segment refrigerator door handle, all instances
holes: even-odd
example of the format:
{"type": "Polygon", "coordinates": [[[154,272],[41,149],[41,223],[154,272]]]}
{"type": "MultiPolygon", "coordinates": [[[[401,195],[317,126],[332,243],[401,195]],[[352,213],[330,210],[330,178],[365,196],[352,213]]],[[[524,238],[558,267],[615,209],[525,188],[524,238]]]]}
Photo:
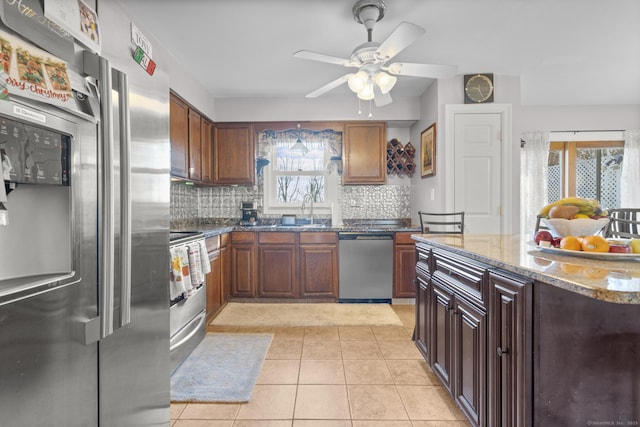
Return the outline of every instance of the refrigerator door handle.
{"type": "Polygon", "coordinates": [[[132,257],[131,248],[131,205],[130,182],[131,175],[130,156],[131,139],[130,132],[130,113],[128,79],[126,74],[117,70],[113,69],[113,89],[118,92],[119,113],[120,165],[120,228],[121,249],[120,294],[120,315],[118,327],[122,327],[130,323],[131,303],[131,261],[132,257]]]}
{"type": "Polygon", "coordinates": [[[100,113],[100,122],[101,150],[98,150],[98,165],[102,183],[99,187],[99,211],[102,215],[99,224],[100,229],[99,233],[101,254],[99,258],[100,273],[99,280],[100,285],[99,296],[100,338],[105,338],[113,333],[114,302],[115,234],[115,203],[114,150],[113,127],[112,92],[112,76],[110,62],[103,57],[99,57],[98,63],[99,71],[99,93],[101,106],[100,113]]]}

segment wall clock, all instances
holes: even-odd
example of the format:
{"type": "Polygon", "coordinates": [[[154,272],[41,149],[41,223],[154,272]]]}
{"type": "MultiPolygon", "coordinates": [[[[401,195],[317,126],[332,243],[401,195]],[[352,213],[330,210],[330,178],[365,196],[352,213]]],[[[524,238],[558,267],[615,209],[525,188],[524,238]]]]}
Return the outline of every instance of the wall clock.
{"type": "Polygon", "coordinates": [[[494,95],[493,74],[473,74],[464,76],[464,100],[465,104],[494,102],[494,95]]]}

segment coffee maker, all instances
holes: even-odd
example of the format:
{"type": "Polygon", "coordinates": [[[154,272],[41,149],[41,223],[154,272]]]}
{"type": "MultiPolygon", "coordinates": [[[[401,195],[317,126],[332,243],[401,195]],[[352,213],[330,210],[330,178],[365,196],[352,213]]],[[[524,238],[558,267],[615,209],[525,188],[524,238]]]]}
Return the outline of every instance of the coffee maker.
{"type": "Polygon", "coordinates": [[[256,225],[258,220],[257,215],[257,205],[256,201],[242,201],[241,204],[242,219],[240,225],[256,225]]]}

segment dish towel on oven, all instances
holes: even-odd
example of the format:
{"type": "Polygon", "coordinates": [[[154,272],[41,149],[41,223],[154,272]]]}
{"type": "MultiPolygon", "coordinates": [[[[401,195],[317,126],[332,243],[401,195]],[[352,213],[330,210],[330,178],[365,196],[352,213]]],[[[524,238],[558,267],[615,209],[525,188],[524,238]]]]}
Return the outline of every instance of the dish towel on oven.
{"type": "Polygon", "coordinates": [[[201,262],[203,273],[205,275],[211,272],[211,269],[208,255],[208,251],[206,247],[205,241],[201,240],[200,239],[199,244],[200,248],[201,262]]]}
{"type": "Polygon", "coordinates": [[[202,260],[200,250],[200,245],[196,242],[187,246],[189,263],[190,270],[191,272],[192,284],[194,287],[198,286],[204,282],[205,278],[203,273],[202,264],[202,260]]]}
{"type": "Polygon", "coordinates": [[[7,202],[7,196],[4,183],[4,179],[8,180],[10,179],[9,170],[5,172],[3,170],[3,164],[6,160],[7,164],[7,168],[10,166],[8,156],[3,155],[2,152],[5,150],[0,150],[0,226],[8,225],[8,212],[4,204],[7,202]]]}
{"type": "MultiPolygon", "coordinates": [[[[186,289],[184,280],[183,269],[179,248],[170,248],[171,267],[170,274],[170,300],[174,301],[186,294],[186,289]]],[[[188,264],[186,267],[187,276],[188,278],[188,264]]]]}

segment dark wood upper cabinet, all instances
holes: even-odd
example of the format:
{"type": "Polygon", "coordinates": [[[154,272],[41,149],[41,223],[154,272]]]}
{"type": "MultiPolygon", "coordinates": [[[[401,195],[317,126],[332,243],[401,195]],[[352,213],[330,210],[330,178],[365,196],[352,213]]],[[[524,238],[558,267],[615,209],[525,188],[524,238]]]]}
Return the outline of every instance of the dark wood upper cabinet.
{"type": "Polygon", "coordinates": [[[213,183],[218,184],[254,184],[256,172],[255,157],[255,147],[252,126],[250,123],[217,123],[214,125],[213,148],[213,183]]]}
{"type": "Polygon", "coordinates": [[[201,159],[202,177],[202,181],[206,183],[213,183],[213,177],[212,172],[213,160],[212,154],[213,150],[212,143],[213,134],[212,123],[203,117],[201,125],[201,159]]]}
{"type": "Polygon", "coordinates": [[[189,129],[189,178],[193,180],[200,181],[202,177],[201,155],[202,151],[201,142],[201,127],[202,119],[201,115],[191,108],[188,113],[189,129]]]}
{"type": "Polygon", "coordinates": [[[189,107],[182,101],[171,93],[170,102],[170,130],[171,152],[171,175],[184,178],[188,178],[189,148],[188,149],[189,139],[189,126],[188,117],[189,107]]]}
{"type": "Polygon", "coordinates": [[[175,94],[171,92],[170,99],[170,129],[171,151],[171,176],[192,180],[201,183],[212,183],[212,123],[205,117],[175,94]]]}
{"type": "Polygon", "coordinates": [[[344,124],[343,159],[344,166],[343,173],[343,184],[384,184],[386,180],[386,124],[382,122],[349,122],[344,124]]]}

